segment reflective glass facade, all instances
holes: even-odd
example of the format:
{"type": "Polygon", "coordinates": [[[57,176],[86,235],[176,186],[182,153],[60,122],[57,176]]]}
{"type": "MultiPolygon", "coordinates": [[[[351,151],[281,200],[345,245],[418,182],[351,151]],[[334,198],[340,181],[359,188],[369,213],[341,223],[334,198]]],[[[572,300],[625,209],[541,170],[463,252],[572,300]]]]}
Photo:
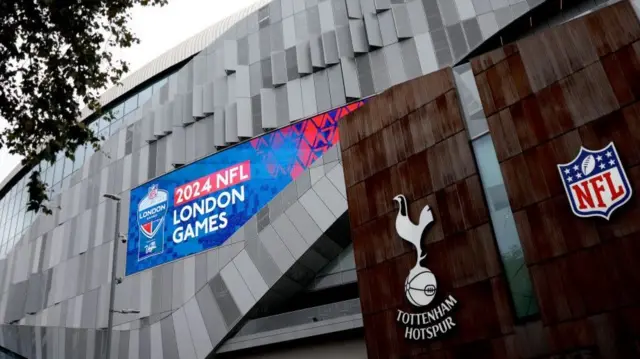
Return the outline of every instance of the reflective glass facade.
{"type": "MultiPolygon", "coordinates": [[[[36,218],[36,213],[26,211],[28,195],[26,183],[30,177],[32,171],[29,171],[0,201],[0,228],[4,229],[0,233],[0,258],[4,258],[36,218]]],[[[164,77],[144,89],[130,96],[124,101],[114,107],[107,106],[107,110],[113,115],[113,121],[108,121],[105,115],[90,120],[89,126],[100,137],[108,138],[116,135],[126,121],[127,116],[150,100],[154,91],[158,92],[161,87],[167,83],[168,78],[164,77]]],[[[49,196],[53,197],[62,191],[64,181],[81,168],[94,152],[92,146],[86,145],[78,148],[75,153],[74,160],[65,157],[63,153],[58,154],[56,162],[52,164],[46,161],[42,161],[38,168],[44,181],[49,189],[49,196]]]]}
{"type": "Polygon", "coordinates": [[[469,134],[485,197],[491,218],[492,226],[500,254],[501,260],[507,279],[516,317],[522,319],[537,315],[539,310],[529,271],[526,265],[521,241],[519,237],[495,149],[491,137],[475,79],[469,64],[464,64],[454,68],[454,76],[462,104],[462,108],[469,134]]]}

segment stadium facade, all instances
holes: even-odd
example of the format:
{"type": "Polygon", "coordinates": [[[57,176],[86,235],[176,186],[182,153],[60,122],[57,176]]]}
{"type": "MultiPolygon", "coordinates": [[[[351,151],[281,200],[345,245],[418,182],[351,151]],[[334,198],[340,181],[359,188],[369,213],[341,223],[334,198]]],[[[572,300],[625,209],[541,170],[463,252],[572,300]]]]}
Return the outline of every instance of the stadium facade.
{"type": "Polygon", "coordinates": [[[630,358],[637,355],[640,316],[637,265],[640,203],[633,197],[640,189],[638,101],[640,76],[640,27],[634,1],[552,0],[263,0],[194,36],[141,69],[101,96],[103,105],[116,119],[110,122],[85,111],[81,120],[106,138],[100,151],[80,147],[73,161],[60,155],[56,163],[15,169],[0,188],[0,358],[105,358],[113,252],[118,249],[111,358],[587,358],[630,358]],[[26,178],[39,169],[50,188],[53,216],[26,212],[26,178]],[[121,207],[118,218],[116,201],[103,195],[119,196],[121,207]]]}

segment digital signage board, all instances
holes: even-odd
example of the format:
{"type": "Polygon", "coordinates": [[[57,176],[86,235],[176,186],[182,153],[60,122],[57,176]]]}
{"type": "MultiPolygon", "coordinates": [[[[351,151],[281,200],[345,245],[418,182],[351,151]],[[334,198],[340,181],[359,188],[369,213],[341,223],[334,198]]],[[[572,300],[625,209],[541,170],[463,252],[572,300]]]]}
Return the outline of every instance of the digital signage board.
{"type": "Polygon", "coordinates": [[[157,178],[133,189],[130,194],[130,201],[126,267],[126,276],[220,246],[291,182],[329,149],[339,142],[338,120],[363,105],[362,100],[293,124],[216,153],[157,178]]]}

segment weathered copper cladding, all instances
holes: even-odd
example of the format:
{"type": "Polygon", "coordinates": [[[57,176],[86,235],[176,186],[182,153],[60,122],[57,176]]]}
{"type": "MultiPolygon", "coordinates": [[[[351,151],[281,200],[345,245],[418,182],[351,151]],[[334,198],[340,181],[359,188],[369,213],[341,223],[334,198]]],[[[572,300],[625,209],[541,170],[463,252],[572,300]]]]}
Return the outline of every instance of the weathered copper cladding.
{"type": "Polygon", "coordinates": [[[340,122],[341,144],[364,323],[369,358],[569,358],[640,358],[640,240],[640,198],[635,196],[608,221],[598,218],[578,218],[572,214],[555,165],[571,161],[582,146],[599,149],[614,141],[635,193],[640,193],[640,25],[630,3],[624,1],[472,59],[472,65],[498,158],[540,308],[540,317],[520,323],[515,318],[468,135],[464,125],[451,69],[445,69],[389,89],[340,122]],[[391,198],[400,193],[407,197],[411,219],[428,203],[434,212],[435,221],[424,237],[428,266],[438,278],[438,295],[453,294],[460,304],[455,313],[456,329],[438,341],[408,341],[396,320],[397,310],[413,311],[402,290],[406,274],[415,263],[415,252],[409,243],[398,238],[394,225],[397,211],[391,198]]]}

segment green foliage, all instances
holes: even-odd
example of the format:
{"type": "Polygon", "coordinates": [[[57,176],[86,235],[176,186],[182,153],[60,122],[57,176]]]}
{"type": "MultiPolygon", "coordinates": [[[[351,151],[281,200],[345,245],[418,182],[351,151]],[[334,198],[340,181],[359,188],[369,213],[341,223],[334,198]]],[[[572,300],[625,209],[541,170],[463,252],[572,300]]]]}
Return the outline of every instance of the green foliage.
{"type": "MultiPolygon", "coordinates": [[[[1,0],[0,5],[0,117],[9,123],[8,127],[0,133],[0,148],[7,148],[9,153],[22,156],[24,165],[34,167],[43,160],[53,163],[61,150],[72,160],[77,146],[90,144],[97,149],[100,141],[96,134],[79,120],[81,107],[85,106],[100,115],[99,94],[110,84],[116,84],[128,70],[127,62],[114,60],[112,49],[129,47],[140,42],[129,28],[130,10],[135,6],[164,6],[168,0],[1,0]]],[[[38,171],[34,171],[28,182],[28,210],[51,212],[46,205],[48,199],[46,188],[38,171]]]]}

